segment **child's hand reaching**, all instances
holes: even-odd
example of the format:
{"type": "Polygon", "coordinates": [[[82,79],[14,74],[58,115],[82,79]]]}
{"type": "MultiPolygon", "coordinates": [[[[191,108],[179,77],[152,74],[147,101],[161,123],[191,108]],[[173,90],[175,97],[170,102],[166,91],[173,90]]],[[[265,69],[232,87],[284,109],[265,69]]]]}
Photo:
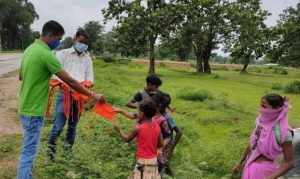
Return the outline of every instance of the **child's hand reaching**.
{"type": "Polygon", "coordinates": [[[113,111],[119,113],[122,111],[121,109],[116,107],[112,107],[113,111]]]}

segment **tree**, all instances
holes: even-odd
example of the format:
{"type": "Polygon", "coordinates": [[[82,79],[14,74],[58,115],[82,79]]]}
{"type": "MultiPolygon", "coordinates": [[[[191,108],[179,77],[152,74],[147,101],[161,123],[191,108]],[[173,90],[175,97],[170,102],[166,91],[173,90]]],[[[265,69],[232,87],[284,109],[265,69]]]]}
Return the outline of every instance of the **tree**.
{"type": "Polygon", "coordinates": [[[64,49],[69,48],[73,46],[73,38],[69,36],[67,37],[63,40],[61,44],[60,49],[64,49]]]}
{"type": "Polygon", "coordinates": [[[186,61],[192,50],[192,44],[190,38],[188,34],[182,34],[186,32],[183,31],[181,32],[176,32],[170,33],[168,37],[162,39],[162,42],[160,46],[165,47],[162,49],[168,49],[169,53],[171,53],[167,55],[171,55],[175,54],[179,57],[180,61],[186,61]]]}
{"type": "Polygon", "coordinates": [[[149,69],[149,73],[155,73],[154,62],[155,64],[155,58],[154,54],[155,50],[155,44],[158,36],[168,33],[175,23],[177,19],[175,15],[176,7],[172,1],[160,0],[147,0],[145,3],[140,0],[134,0],[130,1],[122,0],[110,0],[108,8],[101,10],[106,20],[116,19],[121,28],[128,32],[129,32],[128,36],[134,37],[140,40],[147,39],[149,47],[149,58],[150,64],[149,69]],[[131,34],[135,31],[141,32],[138,34],[131,34]]]}
{"type": "Polygon", "coordinates": [[[102,53],[103,51],[103,35],[104,27],[97,21],[90,21],[86,23],[85,23],[83,27],[79,27],[78,30],[82,29],[89,33],[90,37],[90,39],[89,50],[93,51],[95,53],[102,53]]]}
{"type": "Polygon", "coordinates": [[[10,50],[15,49],[23,49],[29,45],[33,41],[34,37],[32,36],[33,32],[30,27],[34,20],[38,18],[38,16],[32,3],[27,0],[0,0],[0,34],[1,48],[10,50]]]}
{"type": "Polygon", "coordinates": [[[196,71],[199,73],[211,73],[209,61],[212,51],[212,50],[216,49],[218,44],[224,42],[224,39],[229,38],[232,31],[231,22],[230,9],[232,4],[230,0],[203,0],[198,1],[192,0],[178,0],[178,5],[180,8],[181,12],[185,17],[183,22],[178,25],[177,29],[181,34],[185,34],[185,38],[190,41],[193,47],[193,51],[196,57],[196,71]]]}
{"type": "Polygon", "coordinates": [[[299,62],[300,56],[300,3],[298,3],[296,7],[290,7],[284,10],[283,14],[280,15],[280,19],[277,25],[272,30],[274,44],[272,48],[267,55],[271,62],[278,63],[285,66],[300,67],[300,60],[299,62]]]}
{"type": "Polygon", "coordinates": [[[233,16],[235,16],[234,21],[232,21],[232,24],[235,28],[235,33],[234,38],[231,39],[227,45],[228,50],[231,54],[230,55],[233,62],[237,63],[241,63],[244,65],[242,71],[242,72],[246,72],[248,66],[250,62],[263,56],[269,48],[270,44],[270,38],[269,36],[270,32],[264,22],[266,18],[270,15],[267,10],[262,10],[260,6],[260,0],[250,0],[252,1],[239,0],[234,6],[233,16]]]}

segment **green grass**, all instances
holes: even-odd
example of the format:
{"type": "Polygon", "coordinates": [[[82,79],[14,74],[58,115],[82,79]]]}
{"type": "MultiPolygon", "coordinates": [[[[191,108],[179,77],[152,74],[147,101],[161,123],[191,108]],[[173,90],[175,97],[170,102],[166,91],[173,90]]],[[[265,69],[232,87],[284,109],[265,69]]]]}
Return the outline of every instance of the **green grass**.
{"type": "MultiPolygon", "coordinates": [[[[282,87],[299,77],[300,73],[296,71],[290,72],[286,75],[254,73],[244,74],[234,71],[213,71],[214,75],[198,75],[190,70],[184,71],[172,70],[163,66],[156,69],[163,81],[161,90],[169,93],[172,98],[172,105],[176,108],[176,112],[173,116],[178,126],[182,128],[184,134],[175,151],[172,163],[176,179],[192,179],[202,178],[207,179],[230,178],[231,168],[241,155],[245,147],[257,116],[260,98],[267,93],[274,92],[285,95],[283,91],[274,89],[274,84],[279,83],[282,87]],[[209,92],[209,97],[202,98],[194,94],[195,91],[201,92],[205,91],[209,92]],[[181,97],[183,90],[192,97],[187,100],[181,97]]],[[[67,159],[63,158],[63,139],[66,134],[62,134],[58,144],[57,159],[55,163],[49,164],[46,158],[46,145],[52,122],[51,120],[46,122],[39,153],[34,170],[35,178],[51,179],[60,178],[96,178],[113,179],[126,178],[132,170],[135,151],[135,143],[126,144],[118,139],[117,135],[112,129],[112,123],[97,117],[96,124],[92,115],[87,113],[81,119],[77,131],[76,142],[73,149],[73,159],[67,159]],[[89,135],[87,135],[87,127],[90,126],[89,135]]],[[[95,84],[95,91],[102,92],[110,103],[125,109],[124,104],[134,94],[144,87],[147,67],[136,65],[107,64],[98,60],[94,60],[95,84]]],[[[290,124],[296,125],[299,120],[298,110],[300,106],[300,95],[289,94],[291,103],[293,107],[290,112],[290,124]]],[[[124,130],[129,131],[135,123],[118,115],[119,122],[124,130]]]]}

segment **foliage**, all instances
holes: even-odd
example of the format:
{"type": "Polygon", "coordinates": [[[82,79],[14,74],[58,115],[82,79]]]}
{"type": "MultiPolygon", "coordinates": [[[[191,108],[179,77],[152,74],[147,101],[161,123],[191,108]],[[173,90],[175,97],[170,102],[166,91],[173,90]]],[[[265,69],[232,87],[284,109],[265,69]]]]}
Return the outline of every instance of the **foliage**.
{"type": "Polygon", "coordinates": [[[116,19],[118,24],[119,24],[118,29],[122,35],[122,40],[123,40],[131,47],[140,44],[144,45],[146,41],[149,46],[149,61],[150,59],[149,73],[155,73],[154,64],[155,58],[154,54],[155,50],[155,44],[159,35],[165,36],[164,35],[169,33],[169,31],[177,21],[176,15],[176,6],[174,5],[174,1],[168,1],[162,0],[158,1],[148,0],[145,3],[140,0],[129,1],[123,0],[110,0],[108,8],[101,10],[106,20],[116,19]]]}
{"type": "Polygon", "coordinates": [[[298,80],[294,81],[293,81],[286,86],[284,90],[285,90],[286,93],[292,93],[299,94],[300,92],[300,81],[296,81],[298,80]]]}
{"type": "Polygon", "coordinates": [[[272,89],[277,90],[281,90],[283,88],[281,84],[279,83],[274,83],[271,88],[272,89]]]}
{"type": "Polygon", "coordinates": [[[182,99],[192,101],[203,101],[207,99],[212,99],[213,97],[213,96],[209,91],[203,90],[199,90],[195,89],[185,88],[186,89],[182,89],[177,96],[182,99]]]}
{"type": "Polygon", "coordinates": [[[114,55],[107,52],[104,52],[102,56],[100,56],[100,60],[101,58],[104,62],[109,63],[127,64],[129,64],[131,60],[130,58],[118,57],[117,57],[114,55]]]}
{"type": "Polygon", "coordinates": [[[67,37],[61,42],[61,46],[58,48],[63,49],[69,48],[73,46],[73,38],[69,36],[67,37]]]}
{"type": "Polygon", "coordinates": [[[281,64],[285,66],[298,67],[300,66],[299,57],[300,59],[300,3],[298,3],[296,7],[290,7],[284,10],[283,14],[280,15],[280,19],[277,25],[273,28],[272,33],[272,38],[275,43],[272,48],[268,53],[268,57],[270,60],[272,62],[281,64]]]}
{"type": "Polygon", "coordinates": [[[85,23],[83,27],[79,27],[78,30],[80,29],[84,30],[89,33],[90,37],[90,39],[89,50],[96,54],[100,54],[103,53],[103,36],[104,26],[103,26],[97,21],[90,21],[86,23],[85,23]]]}
{"type": "Polygon", "coordinates": [[[230,11],[232,4],[229,0],[221,0],[215,1],[211,0],[205,1],[182,0],[178,0],[178,4],[179,8],[182,12],[184,21],[177,25],[177,29],[174,33],[186,42],[192,45],[194,54],[195,54],[197,61],[196,69],[198,73],[211,73],[209,61],[212,51],[212,50],[216,49],[218,44],[222,43],[225,39],[230,37],[231,27],[230,11]]]}
{"type": "Polygon", "coordinates": [[[31,30],[30,26],[33,22],[33,21],[39,17],[35,10],[34,5],[26,0],[0,0],[0,52],[3,48],[5,50],[24,49],[30,44],[39,36],[39,33],[31,30]]]}
{"type": "Polygon", "coordinates": [[[233,12],[233,16],[236,16],[233,21],[233,25],[235,28],[235,34],[233,39],[228,40],[226,44],[232,60],[232,62],[236,63],[240,63],[244,65],[242,71],[246,72],[248,64],[256,59],[258,59],[263,56],[268,49],[270,41],[269,40],[269,35],[270,33],[264,22],[266,18],[270,15],[267,10],[262,10],[260,5],[261,1],[259,0],[254,0],[250,1],[239,1],[233,6],[234,10],[233,12]]]}

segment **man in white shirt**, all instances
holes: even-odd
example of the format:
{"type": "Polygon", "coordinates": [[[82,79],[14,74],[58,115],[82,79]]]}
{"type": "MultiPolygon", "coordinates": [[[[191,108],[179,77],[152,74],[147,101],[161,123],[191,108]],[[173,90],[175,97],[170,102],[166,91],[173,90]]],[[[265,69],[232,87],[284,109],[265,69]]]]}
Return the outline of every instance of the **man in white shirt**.
{"type": "MultiPolygon", "coordinates": [[[[60,61],[64,69],[74,78],[80,82],[89,81],[93,83],[94,82],[93,65],[90,56],[86,53],[90,40],[89,34],[83,30],[79,30],[76,34],[74,40],[73,46],[71,48],[62,50],[57,52],[56,55],[60,61]]],[[[80,117],[77,104],[72,100],[70,108],[70,115],[68,119],[64,112],[64,106],[63,102],[64,92],[61,90],[58,95],[57,99],[56,108],[55,107],[56,112],[52,129],[49,136],[48,141],[48,148],[47,152],[51,162],[53,161],[55,156],[57,140],[62,131],[67,121],[68,125],[66,135],[66,145],[65,149],[67,153],[66,154],[70,153],[75,140],[76,130],[77,125],[80,117]]]]}

